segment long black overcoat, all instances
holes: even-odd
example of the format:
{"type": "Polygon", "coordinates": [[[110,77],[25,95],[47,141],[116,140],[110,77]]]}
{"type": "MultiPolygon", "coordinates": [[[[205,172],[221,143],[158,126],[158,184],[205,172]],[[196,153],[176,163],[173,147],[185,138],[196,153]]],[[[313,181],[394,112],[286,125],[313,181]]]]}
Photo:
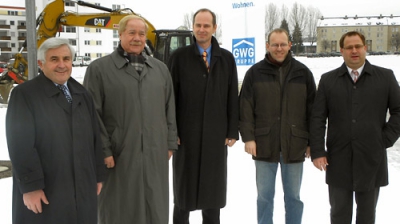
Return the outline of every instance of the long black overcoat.
{"type": "Polygon", "coordinates": [[[312,112],[311,133],[310,143],[312,159],[327,156],[328,164],[326,175],[326,184],[355,191],[369,191],[377,187],[388,185],[387,148],[393,146],[400,134],[400,87],[392,71],[387,69],[372,65],[367,60],[362,73],[356,84],[352,81],[345,64],[340,67],[321,76],[312,112]],[[327,151],[325,151],[325,132],[327,119],[328,125],[326,145],[327,151]],[[387,114],[389,109],[390,116],[387,121],[387,114]]]}
{"type": "Polygon", "coordinates": [[[97,183],[103,181],[105,176],[105,170],[97,117],[91,97],[84,88],[71,77],[68,81],[68,86],[73,99],[72,107],[67,101],[63,94],[50,79],[42,74],[35,78],[14,88],[8,106],[6,118],[6,134],[10,157],[13,167],[13,198],[12,219],[15,224],[97,224],[97,183]],[[43,189],[50,205],[42,204],[44,211],[40,214],[36,214],[26,208],[23,201],[23,193],[43,189]]]}
{"type": "Polygon", "coordinates": [[[179,49],[172,55],[168,64],[174,84],[178,132],[181,143],[173,158],[174,203],[182,209],[189,210],[202,209],[221,208],[225,206],[226,202],[227,174],[227,148],[224,143],[226,138],[238,139],[238,83],[236,65],[232,54],[224,49],[220,48],[215,38],[213,38],[212,43],[210,72],[208,72],[196,44],[179,49]]]}

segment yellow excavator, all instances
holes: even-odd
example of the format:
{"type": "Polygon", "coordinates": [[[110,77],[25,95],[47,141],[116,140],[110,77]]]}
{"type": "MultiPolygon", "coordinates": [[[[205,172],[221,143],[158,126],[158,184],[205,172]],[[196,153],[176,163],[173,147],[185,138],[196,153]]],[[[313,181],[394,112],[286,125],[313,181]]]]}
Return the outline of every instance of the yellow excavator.
{"type": "MultiPolygon", "coordinates": [[[[37,38],[37,48],[47,39],[55,36],[63,26],[73,26],[94,28],[111,29],[117,30],[119,22],[126,15],[140,15],[128,8],[116,10],[111,9],[101,6],[82,1],[76,1],[77,5],[93,8],[104,12],[101,13],[78,13],[69,11],[65,11],[64,0],[55,0],[46,6],[36,20],[37,38]]],[[[171,53],[175,50],[193,43],[192,32],[188,30],[157,30],[149,21],[145,19],[148,26],[147,39],[147,44],[146,53],[166,63],[171,53]]],[[[28,68],[27,59],[22,56],[23,49],[27,47],[26,40],[20,51],[14,57],[13,63],[8,65],[8,70],[0,74],[0,103],[7,103],[11,90],[15,84],[20,84],[28,80],[28,68]]]]}

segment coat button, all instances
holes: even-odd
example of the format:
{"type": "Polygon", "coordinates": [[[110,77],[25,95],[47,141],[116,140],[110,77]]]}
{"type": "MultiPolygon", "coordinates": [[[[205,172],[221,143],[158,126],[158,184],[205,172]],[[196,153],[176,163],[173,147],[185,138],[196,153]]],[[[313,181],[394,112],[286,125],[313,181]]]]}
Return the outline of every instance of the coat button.
{"type": "Polygon", "coordinates": [[[356,119],[352,119],[352,123],[356,123],[356,119]]]}
{"type": "Polygon", "coordinates": [[[356,90],[358,88],[355,86],[353,86],[353,89],[356,90]]]}
{"type": "Polygon", "coordinates": [[[206,74],[203,74],[204,79],[206,76],[206,74]]]}

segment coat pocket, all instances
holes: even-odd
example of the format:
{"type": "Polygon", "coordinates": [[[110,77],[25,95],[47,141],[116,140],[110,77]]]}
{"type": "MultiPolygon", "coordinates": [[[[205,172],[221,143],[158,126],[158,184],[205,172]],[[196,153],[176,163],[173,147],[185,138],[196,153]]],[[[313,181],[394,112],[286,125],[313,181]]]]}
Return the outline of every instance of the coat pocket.
{"type": "Polygon", "coordinates": [[[308,144],[309,134],[307,131],[299,129],[293,126],[291,128],[290,144],[289,155],[289,161],[294,162],[299,161],[304,161],[306,148],[308,144]]]}
{"type": "Polygon", "coordinates": [[[257,158],[267,158],[271,157],[272,149],[273,149],[274,141],[271,136],[271,128],[269,127],[265,127],[261,128],[256,128],[254,131],[255,139],[257,146],[257,158]]]}

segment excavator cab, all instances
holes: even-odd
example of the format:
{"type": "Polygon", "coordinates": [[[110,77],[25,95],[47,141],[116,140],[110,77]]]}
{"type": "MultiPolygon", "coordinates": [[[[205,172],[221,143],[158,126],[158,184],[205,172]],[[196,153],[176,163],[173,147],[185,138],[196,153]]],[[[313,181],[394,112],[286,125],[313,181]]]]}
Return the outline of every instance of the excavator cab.
{"type": "Polygon", "coordinates": [[[192,31],[186,30],[154,30],[153,32],[156,34],[155,47],[153,51],[153,56],[167,64],[171,54],[176,50],[179,48],[184,47],[190,45],[194,42],[192,34],[192,31]]]}

